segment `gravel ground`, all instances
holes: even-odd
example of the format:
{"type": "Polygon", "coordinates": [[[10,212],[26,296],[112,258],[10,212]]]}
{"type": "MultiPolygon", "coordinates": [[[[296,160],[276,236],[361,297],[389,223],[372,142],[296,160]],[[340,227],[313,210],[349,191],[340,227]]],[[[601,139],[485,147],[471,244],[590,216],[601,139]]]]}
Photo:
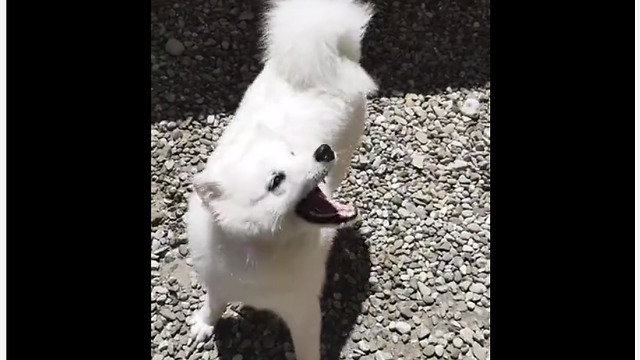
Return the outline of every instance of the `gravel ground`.
{"type": "MultiPolygon", "coordinates": [[[[327,284],[323,297],[323,344],[326,359],[489,359],[490,337],[490,147],[489,0],[421,1],[376,2],[378,11],[365,40],[363,65],[379,80],[382,91],[368,102],[369,120],[363,143],[338,196],[353,201],[361,209],[362,223],[340,234],[328,264],[327,284]]],[[[151,137],[152,202],[151,229],[151,359],[292,359],[292,346],[288,331],[280,320],[268,313],[232,305],[217,326],[214,338],[198,346],[190,342],[185,318],[201,305],[203,293],[192,272],[182,221],[192,174],[201,169],[249,83],[259,71],[257,37],[259,7],[250,1],[193,0],[152,6],[151,66],[152,70],[151,137]]]]}

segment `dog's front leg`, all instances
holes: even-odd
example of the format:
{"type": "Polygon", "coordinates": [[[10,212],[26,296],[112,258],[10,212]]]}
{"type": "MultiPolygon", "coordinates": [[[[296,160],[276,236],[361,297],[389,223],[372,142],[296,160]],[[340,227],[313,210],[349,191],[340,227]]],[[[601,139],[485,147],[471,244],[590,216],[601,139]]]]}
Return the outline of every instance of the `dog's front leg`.
{"type": "Polygon", "coordinates": [[[207,292],[207,296],[202,307],[193,314],[188,321],[188,324],[191,325],[191,335],[195,340],[196,342],[200,342],[208,338],[212,335],[214,326],[217,321],[222,315],[226,307],[227,303],[213,293],[210,287],[207,292]]]}
{"type": "Polygon", "coordinates": [[[319,298],[315,297],[303,300],[298,298],[283,302],[277,311],[288,326],[292,339],[297,360],[320,360],[321,315],[321,311],[319,298]]]}

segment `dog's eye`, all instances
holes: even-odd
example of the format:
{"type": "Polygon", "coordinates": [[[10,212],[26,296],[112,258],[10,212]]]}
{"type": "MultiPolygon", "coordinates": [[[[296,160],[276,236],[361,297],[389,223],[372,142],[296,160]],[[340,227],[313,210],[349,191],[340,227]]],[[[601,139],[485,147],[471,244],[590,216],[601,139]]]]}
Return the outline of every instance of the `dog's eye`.
{"type": "Polygon", "coordinates": [[[279,173],[274,173],[274,174],[269,183],[268,187],[268,191],[272,191],[276,189],[285,179],[286,177],[284,173],[282,172],[277,172],[279,173]]]}

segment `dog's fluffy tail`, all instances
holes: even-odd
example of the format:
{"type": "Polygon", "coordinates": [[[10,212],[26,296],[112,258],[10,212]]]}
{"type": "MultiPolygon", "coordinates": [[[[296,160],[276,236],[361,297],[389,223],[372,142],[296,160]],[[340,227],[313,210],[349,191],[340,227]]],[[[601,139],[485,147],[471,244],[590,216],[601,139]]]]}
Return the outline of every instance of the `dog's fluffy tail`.
{"type": "Polygon", "coordinates": [[[320,85],[334,81],[341,65],[348,61],[353,65],[359,64],[361,54],[361,41],[373,13],[372,5],[358,3],[353,0],[272,0],[270,8],[266,13],[263,43],[265,50],[265,64],[271,66],[290,83],[303,87],[320,85]]]}

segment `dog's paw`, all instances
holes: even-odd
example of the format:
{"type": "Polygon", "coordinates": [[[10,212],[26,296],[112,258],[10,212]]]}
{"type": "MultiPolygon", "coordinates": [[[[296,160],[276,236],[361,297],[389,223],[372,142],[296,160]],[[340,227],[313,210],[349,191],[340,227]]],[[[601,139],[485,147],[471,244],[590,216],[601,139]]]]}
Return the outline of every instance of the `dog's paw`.
{"type": "Polygon", "coordinates": [[[186,322],[191,326],[190,331],[191,337],[195,339],[196,342],[200,342],[206,340],[212,336],[214,327],[206,320],[208,320],[201,311],[197,311],[186,322]]]}
{"type": "Polygon", "coordinates": [[[192,338],[194,338],[196,342],[201,342],[211,337],[213,333],[213,326],[202,322],[198,321],[191,325],[190,333],[192,338]]]}

